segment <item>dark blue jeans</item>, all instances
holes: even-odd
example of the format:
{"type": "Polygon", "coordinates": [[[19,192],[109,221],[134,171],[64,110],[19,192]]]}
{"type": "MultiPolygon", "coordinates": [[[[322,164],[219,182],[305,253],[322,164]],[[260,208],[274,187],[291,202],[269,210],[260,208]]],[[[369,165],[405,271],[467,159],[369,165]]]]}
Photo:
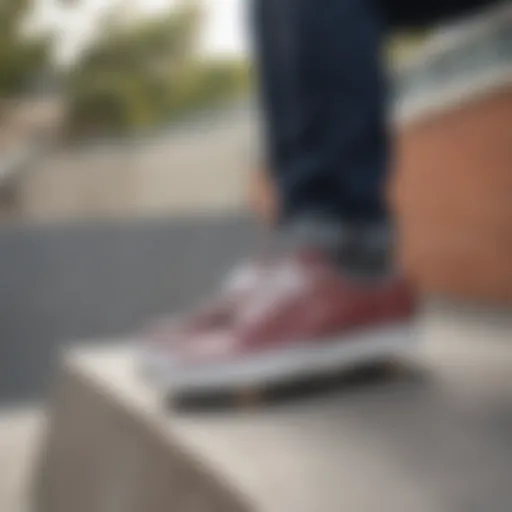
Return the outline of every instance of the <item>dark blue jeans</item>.
{"type": "Polygon", "coordinates": [[[268,160],[279,192],[284,220],[301,216],[323,216],[342,221],[382,221],[385,216],[382,198],[382,185],[388,163],[388,151],[385,108],[385,85],[379,57],[382,29],[380,18],[373,3],[367,0],[256,0],[254,4],[256,36],[263,103],[266,117],[268,160]]]}
{"type": "Polygon", "coordinates": [[[416,25],[459,14],[465,9],[486,4],[489,0],[434,0],[429,2],[409,0],[254,0],[254,20],[263,104],[266,118],[268,161],[280,196],[283,220],[314,216],[328,217],[338,223],[385,223],[386,217],[382,191],[389,160],[389,151],[386,109],[386,82],[380,57],[385,25],[416,25]]]}

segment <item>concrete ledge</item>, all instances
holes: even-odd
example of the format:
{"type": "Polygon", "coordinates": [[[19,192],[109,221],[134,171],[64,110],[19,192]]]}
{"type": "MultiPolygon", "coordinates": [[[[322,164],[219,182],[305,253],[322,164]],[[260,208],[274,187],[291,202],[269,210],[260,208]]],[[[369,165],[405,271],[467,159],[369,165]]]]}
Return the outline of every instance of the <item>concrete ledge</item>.
{"type": "Polygon", "coordinates": [[[425,316],[424,332],[429,340],[413,362],[421,374],[362,387],[335,389],[303,400],[249,410],[178,414],[163,410],[159,397],[137,381],[131,347],[121,349],[73,350],[63,360],[51,408],[49,434],[37,476],[37,512],[201,512],[220,511],[297,512],[380,511],[405,512],[465,512],[472,510],[512,511],[512,494],[509,480],[512,469],[512,389],[509,382],[512,369],[512,321],[492,317],[475,322],[473,314],[449,314],[434,311],[425,316]]]}
{"type": "Polygon", "coordinates": [[[123,349],[83,351],[77,348],[64,359],[55,390],[51,409],[49,433],[41,457],[36,492],[36,512],[110,512],[188,510],[204,511],[209,510],[236,511],[247,510],[236,500],[236,489],[225,490],[225,484],[187,450],[171,432],[167,432],[165,411],[161,409],[157,397],[134,381],[131,352],[123,349]]]}
{"type": "Polygon", "coordinates": [[[31,505],[30,487],[33,469],[34,460],[42,438],[41,436],[44,430],[44,416],[38,407],[30,405],[0,407],[0,511],[5,512],[33,512],[31,505]]]}

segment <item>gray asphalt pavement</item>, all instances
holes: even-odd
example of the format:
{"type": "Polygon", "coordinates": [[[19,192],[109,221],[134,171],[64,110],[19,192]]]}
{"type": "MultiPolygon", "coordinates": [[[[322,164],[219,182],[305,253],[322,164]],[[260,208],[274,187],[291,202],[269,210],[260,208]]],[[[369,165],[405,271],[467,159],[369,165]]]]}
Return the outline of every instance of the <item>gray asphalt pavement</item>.
{"type": "Polygon", "coordinates": [[[174,311],[198,298],[218,282],[232,263],[249,252],[252,245],[257,244],[258,232],[247,218],[216,218],[198,217],[189,219],[161,219],[109,222],[90,222],[33,227],[12,226],[0,228],[0,403],[40,398],[46,392],[58,348],[79,340],[87,340],[133,332],[154,316],[174,311]]]}

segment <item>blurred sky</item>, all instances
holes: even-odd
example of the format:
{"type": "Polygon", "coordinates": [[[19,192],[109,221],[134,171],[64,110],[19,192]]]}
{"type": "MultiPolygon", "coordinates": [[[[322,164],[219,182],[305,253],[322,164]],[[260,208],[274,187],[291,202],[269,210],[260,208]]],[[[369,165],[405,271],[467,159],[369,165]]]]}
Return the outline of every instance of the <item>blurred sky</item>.
{"type": "MultiPolygon", "coordinates": [[[[35,0],[36,6],[32,20],[32,24],[37,27],[48,27],[54,29],[57,33],[57,57],[59,61],[64,62],[70,61],[96,33],[98,18],[116,3],[123,6],[123,11],[133,16],[156,15],[169,7],[188,0],[35,0]]],[[[199,0],[205,12],[204,26],[201,32],[201,52],[214,55],[245,56],[247,49],[245,10],[248,0],[199,0]]]]}

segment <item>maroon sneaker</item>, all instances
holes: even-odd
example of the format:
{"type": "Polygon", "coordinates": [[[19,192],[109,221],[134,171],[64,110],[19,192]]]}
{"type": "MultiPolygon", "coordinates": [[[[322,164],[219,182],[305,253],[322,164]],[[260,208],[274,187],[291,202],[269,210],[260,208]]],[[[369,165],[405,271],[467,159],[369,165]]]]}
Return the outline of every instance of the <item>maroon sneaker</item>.
{"type": "Polygon", "coordinates": [[[149,342],[151,346],[162,343],[170,346],[180,342],[183,338],[208,329],[216,329],[227,325],[231,325],[236,308],[240,306],[257,286],[259,286],[268,270],[268,262],[264,259],[250,260],[241,264],[228,274],[220,289],[214,297],[190,313],[182,315],[172,315],[152,323],[143,333],[143,339],[149,342]]]}
{"type": "Polygon", "coordinates": [[[388,359],[399,354],[411,345],[413,337],[411,327],[414,310],[413,295],[404,280],[396,276],[370,282],[355,281],[342,275],[329,261],[317,254],[300,254],[275,264],[244,302],[234,309],[229,322],[193,332],[173,343],[153,344],[151,350],[147,351],[143,363],[159,386],[175,394],[201,393],[282,384],[388,359]]]}

